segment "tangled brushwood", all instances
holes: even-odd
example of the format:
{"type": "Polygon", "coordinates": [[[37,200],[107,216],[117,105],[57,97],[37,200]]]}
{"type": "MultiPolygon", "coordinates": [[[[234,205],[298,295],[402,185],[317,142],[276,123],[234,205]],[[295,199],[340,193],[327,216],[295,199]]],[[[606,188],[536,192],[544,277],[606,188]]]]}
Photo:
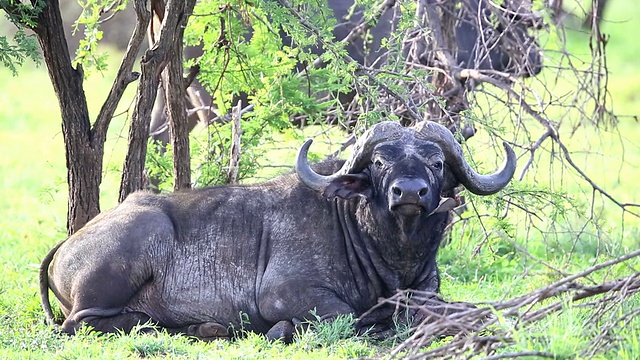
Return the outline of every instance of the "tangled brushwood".
{"type": "Polygon", "coordinates": [[[520,296],[502,301],[475,304],[455,303],[447,305],[434,301],[418,306],[411,304],[422,302],[435,296],[431,293],[402,292],[383,302],[395,304],[399,310],[422,311],[430,315],[419,325],[398,336],[409,336],[390,353],[390,358],[415,359],[460,359],[484,356],[489,359],[513,358],[529,356],[536,356],[542,358],[556,358],[557,354],[541,351],[529,351],[494,354],[500,349],[513,344],[518,332],[527,332],[540,321],[553,314],[570,309],[589,309],[589,316],[583,319],[582,327],[593,329],[590,346],[578,355],[582,358],[589,358],[612,348],[624,340],[615,336],[614,330],[625,327],[630,321],[640,313],[638,308],[625,310],[620,308],[622,303],[640,292],[640,272],[599,284],[591,278],[599,272],[607,271],[612,266],[630,261],[640,256],[640,250],[594,266],[582,272],[561,279],[552,284],[520,296]],[[429,347],[435,340],[448,335],[450,340],[439,346],[429,347]]]}

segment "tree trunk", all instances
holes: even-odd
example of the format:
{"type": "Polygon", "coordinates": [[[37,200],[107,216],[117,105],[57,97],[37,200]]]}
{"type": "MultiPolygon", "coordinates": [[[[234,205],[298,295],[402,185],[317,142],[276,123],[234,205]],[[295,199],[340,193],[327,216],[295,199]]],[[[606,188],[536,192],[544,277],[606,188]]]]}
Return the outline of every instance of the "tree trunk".
{"type": "Polygon", "coordinates": [[[604,11],[608,1],[606,0],[592,0],[591,6],[590,10],[583,23],[583,27],[587,29],[592,29],[596,26],[599,30],[602,19],[604,11]]]}
{"type": "Polygon", "coordinates": [[[62,126],[65,148],[69,196],[68,201],[67,231],[69,235],[77,231],[100,212],[99,203],[99,188],[102,178],[102,167],[106,134],[111,120],[121,97],[129,83],[137,79],[138,74],[131,72],[150,17],[145,15],[145,0],[134,0],[133,3],[138,19],[126,52],[108,96],[92,128],[89,117],[86,99],[83,88],[83,75],[81,66],[74,70],[70,58],[58,1],[49,1],[39,10],[40,3],[33,6],[33,16],[25,16],[26,7],[21,8],[10,2],[2,3],[1,8],[6,11],[16,26],[29,28],[35,32],[40,44],[49,75],[61,108],[62,126]],[[24,19],[34,19],[33,23],[24,19]]]}
{"type": "Polygon", "coordinates": [[[186,94],[185,88],[183,84],[182,47],[182,41],[175,44],[172,58],[169,64],[165,69],[163,73],[163,81],[165,85],[168,112],[169,114],[169,129],[173,154],[174,176],[174,191],[191,188],[191,176],[189,145],[189,129],[187,121],[186,106],[185,98],[186,94]]]}
{"type": "Polygon", "coordinates": [[[432,42],[431,46],[434,59],[429,63],[437,63],[445,72],[438,72],[433,76],[432,83],[435,89],[434,94],[442,97],[445,101],[444,107],[440,101],[430,100],[427,107],[425,118],[439,123],[446,126],[454,132],[462,130],[460,112],[468,108],[465,89],[459,82],[459,71],[456,57],[458,46],[455,36],[456,32],[456,8],[459,4],[462,8],[466,5],[457,1],[439,2],[434,0],[421,0],[418,4],[416,19],[421,22],[419,26],[424,29],[429,28],[431,32],[432,42]]]}
{"type": "MultiPolygon", "coordinates": [[[[172,16],[163,16],[159,34],[153,46],[146,52],[141,61],[141,75],[134,113],[129,133],[129,145],[123,168],[123,175],[120,188],[119,201],[123,201],[130,193],[146,188],[144,170],[151,115],[160,79],[160,75],[164,68],[175,58],[174,49],[181,48],[184,28],[189,17],[192,13],[196,0],[169,0],[165,7],[162,0],[152,0],[151,7],[156,11],[161,11],[172,16]]],[[[182,107],[178,104],[168,104],[170,110],[173,105],[175,110],[169,112],[169,124],[173,121],[179,121],[180,112],[186,117],[184,102],[184,90],[182,78],[182,68],[181,55],[177,54],[180,62],[174,65],[174,73],[179,66],[180,81],[174,81],[170,80],[166,91],[172,98],[167,98],[168,103],[176,99],[175,86],[180,86],[182,107]],[[176,120],[171,119],[175,114],[176,120]]],[[[187,123],[185,119],[173,132],[180,134],[182,130],[180,126],[187,123]]],[[[185,146],[182,142],[179,146],[174,145],[174,151],[182,151],[185,146]]],[[[182,176],[176,184],[184,184],[185,180],[182,176]]],[[[188,154],[188,138],[186,142],[187,156],[188,154]]]]}
{"type": "Polygon", "coordinates": [[[162,73],[162,77],[164,86],[168,115],[170,139],[173,152],[174,184],[174,191],[191,188],[191,176],[189,142],[189,128],[186,110],[186,85],[183,76],[183,49],[184,28],[186,27],[188,18],[185,14],[190,14],[196,2],[192,0],[193,4],[189,10],[188,4],[182,14],[183,19],[174,36],[169,63],[162,73]]]}
{"type": "Polygon", "coordinates": [[[137,95],[128,136],[128,148],[124,163],[119,194],[119,202],[122,202],[131,193],[145,188],[144,175],[144,169],[151,114],[156,94],[156,90],[159,85],[159,74],[166,62],[164,58],[163,49],[149,49],[143,56],[141,60],[141,74],[140,81],[138,85],[137,95]]]}
{"type": "Polygon", "coordinates": [[[74,233],[100,212],[99,203],[99,186],[102,180],[101,175],[103,152],[103,146],[92,146],[91,139],[91,127],[86,99],[83,88],[83,75],[81,67],[74,69],[71,64],[58,1],[49,1],[40,14],[37,20],[37,27],[33,28],[38,38],[52,83],[59,102],[62,118],[62,129],[65,145],[69,199],[68,205],[67,228],[69,234],[74,233]]]}
{"type": "Polygon", "coordinates": [[[92,129],[86,99],[83,88],[83,75],[81,66],[74,70],[70,58],[58,1],[49,1],[37,18],[35,27],[31,26],[38,38],[52,83],[60,105],[62,120],[62,129],[65,147],[69,196],[68,201],[67,228],[68,234],[73,234],[100,212],[99,199],[99,188],[101,183],[104,148],[107,130],[118,103],[128,84],[136,79],[137,75],[131,72],[137,52],[144,37],[145,22],[141,14],[144,10],[144,0],[134,0],[134,6],[139,17],[137,24],[111,90],[92,129]]]}

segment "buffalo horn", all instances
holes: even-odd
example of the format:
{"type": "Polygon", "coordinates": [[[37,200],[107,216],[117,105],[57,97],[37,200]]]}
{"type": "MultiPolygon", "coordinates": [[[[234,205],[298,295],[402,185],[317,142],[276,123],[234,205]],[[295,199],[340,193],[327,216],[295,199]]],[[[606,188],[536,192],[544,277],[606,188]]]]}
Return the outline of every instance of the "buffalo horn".
{"type": "Polygon", "coordinates": [[[316,191],[323,191],[330,183],[341,175],[345,166],[343,166],[337,173],[330,175],[322,175],[315,172],[311,167],[308,161],[307,155],[310,146],[313,141],[312,139],[308,139],[302,146],[298,152],[294,169],[301,181],[309,188],[316,191]]]}
{"type": "Polygon", "coordinates": [[[506,158],[501,167],[495,173],[488,175],[483,175],[479,174],[472,169],[466,161],[463,155],[462,148],[447,128],[439,124],[427,121],[416,124],[416,131],[420,133],[423,137],[440,145],[445,157],[447,163],[459,182],[468,190],[473,193],[479,195],[491,195],[503,189],[513,177],[516,166],[516,157],[514,152],[510,146],[504,141],[503,144],[506,154],[506,158]]]}
{"type": "Polygon", "coordinates": [[[399,137],[401,136],[404,129],[398,122],[388,122],[378,123],[364,133],[358,140],[354,146],[352,154],[346,161],[340,170],[331,175],[322,175],[315,172],[308,163],[307,153],[312,141],[311,139],[307,140],[302,146],[298,152],[295,167],[295,171],[302,182],[311,189],[318,191],[323,191],[332,181],[345,174],[353,174],[358,173],[371,161],[371,157],[373,150],[378,143],[399,137]]]}

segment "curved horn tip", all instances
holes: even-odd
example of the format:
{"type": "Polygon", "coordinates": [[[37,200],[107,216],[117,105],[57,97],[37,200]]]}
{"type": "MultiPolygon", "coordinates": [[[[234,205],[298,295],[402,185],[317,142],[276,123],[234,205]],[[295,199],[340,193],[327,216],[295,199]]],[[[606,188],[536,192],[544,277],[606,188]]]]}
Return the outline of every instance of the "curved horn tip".
{"type": "Polygon", "coordinates": [[[511,173],[510,177],[512,177],[515,172],[517,162],[517,158],[515,153],[511,146],[505,141],[503,141],[503,146],[505,150],[507,156],[506,161],[507,164],[511,164],[510,169],[510,173],[511,173]]]}
{"type": "Polygon", "coordinates": [[[506,156],[502,165],[497,171],[489,175],[481,175],[477,174],[471,169],[466,184],[463,180],[461,182],[469,191],[477,195],[491,195],[498,192],[508,185],[508,184],[513,178],[516,168],[516,161],[517,159],[515,153],[509,144],[503,141],[503,146],[506,152],[506,156]]]}
{"type": "Polygon", "coordinates": [[[515,153],[509,144],[505,141],[502,142],[502,143],[509,157],[509,154],[515,158],[515,153]]]}
{"type": "Polygon", "coordinates": [[[307,158],[309,148],[313,140],[309,139],[303,144],[298,152],[294,166],[294,170],[301,182],[311,189],[317,191],[323,191],[333,178],[330,176],[324,176],[316,173],[311,167],[307,158]]]}
{"type": "Polygon", "coordinates": [[[307,159],[308,151],[310,147],[313,142],[313,139],[309,139],[305,141],[305,142],[300,148],[296,156],[296,160],[294,164],[294,171],[296,171],[300,168],[301,162],[300,164],[301,159],[307,159]]]}
{"type": "Polygon", "coordinates": [[[504,184],[499,188],[501,189],[505,187],[513,178],[516,169],[517,163],[517,158],[515,153],[511,146],[505,141],[503,141],[503,146],[505,150],[506,154],[506,158],[505,159],[502,168],[498,171],[504,174],[504,180],[505,178],[504,184]]]}

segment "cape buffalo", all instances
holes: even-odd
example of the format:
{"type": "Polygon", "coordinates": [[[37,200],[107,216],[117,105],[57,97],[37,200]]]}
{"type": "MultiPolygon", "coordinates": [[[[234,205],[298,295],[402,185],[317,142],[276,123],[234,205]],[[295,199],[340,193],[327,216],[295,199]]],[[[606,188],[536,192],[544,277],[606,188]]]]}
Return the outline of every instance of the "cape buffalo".
{"type": "MultiPolygon", "coordinates": [[[[379,298],[391,297],[399,288],[438,292],[440,283],[436,254],[450,216],[447,198],[454,196],[454,188],[462,184],[472,193],[483,195],[494,194],[506,186],[514,174],[516,163],[514,151],[505,142],[506,158],[501,168],[491,175],[480,175],[471,168],[463,157],[461,147],[446,127],[430,122],[422,122],[410,128],[388,120],[373,126],[359,138],[347,161],[329,160],[312,168],[306,159],[311,139],[300,148],[296,161],[295,172],[258,185],[219,186],[170,194],[134,193],[117,207],[101,214],[46,255],[40,269],[40,287],[42,304],[48,323],[55,322],[49,299],[49,287],[57,299],[65,317],[61,330],[73,335],[83,323],[103,332],[130,331],[137,323],[151,322],[171,333],[181,333],[205,339],[229,336],[229,331],[240,327],[276,338],[291,339],[292,324],[317,316],[329,320],[340,314],[360,316],[377,303],[379,298]]],[[[374,324],[383,328],[391,326],[391,319],[382,316],[356,325],[360,329],[374,324]]]]}

